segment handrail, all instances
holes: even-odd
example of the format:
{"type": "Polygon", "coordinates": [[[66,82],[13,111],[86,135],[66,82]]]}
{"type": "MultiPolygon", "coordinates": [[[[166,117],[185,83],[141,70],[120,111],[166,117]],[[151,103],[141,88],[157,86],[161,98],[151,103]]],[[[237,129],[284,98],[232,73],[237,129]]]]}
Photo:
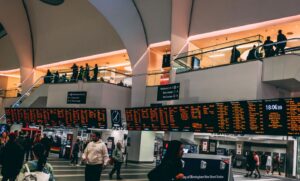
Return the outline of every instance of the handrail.
{"type": "Polygon", "coordinates": [[[43,77],[44,79],[44,76],[40,76],[42,77],[39,77],[27,91],[12,105],[13,109],[26,95],[27,97],[27,95],[35,86],[43,77]]]}
{"type": "MultiPolygon", "coordinates": [[[[199,49],[186,52],[174,55],[175,59],[186,58],[184,57],[193,56],[191,55],[181,56],[179,55],[184,54],[197,51],[201,51],[202,52],[198,53],[192,55],[196,55],[204,53],[208,53],[209,52],[204,52],[201,50],[206,49],[222,45],[232,43],[243,40],[255,37],[259,37],[257,38],[259,39],[243,43],[237,44],[235,44],[235,46],[239,46],[245,44],[256,42],[258,41],[261,42],[260,36],[261,38],[262,36],[263,35],[258,35],[260,34],[252,36],[239,39],[230,41],[228,42],[223,43],[211,46],[206,47],[199,49]]],[[[229,46],[225,47],[225,48],[229,48],[233,46],[229,46]]],[[[214,49],[216,50],[212,50],[214,51],[218,51],[220,49],[214,49]]],[[[222,49],[223,49],[223,48],[219,48],[222,49]]]]}
{"type": "MultiPolygon", "coordinates": [[[[273,55],[269,57],[275,56],[279,56],[274,54],[276,53],[275,50],[274,51],[273,47],[277,47],[278,43],[279,44],[287,43],[293,41],[300,41],[300,38],[292,38],[290,39],[289,39],[282,41],[272,43],[268,44],[263,44],[257,47],[256,48],[254,55],[256,59],[262,60],[262,58],[266,58],[267,57],[263,57],[261,52],[259,51],[261,50],[265,50],[264,46],[271,46],[271,47],[273,51],[274,55],[273,55]]],[[[289,49],[294,48],[292,47],[288,47],[290,48],[285,48],[285,50],[289,51],[293,51],[289,49]]],[[[299,46],[295,46],[298,47],[299,47],[299,51],[300,49],[300,44],[299,42],[299,46]]],[[[281,53],[280,55],[282,55],[281,53]]]]}

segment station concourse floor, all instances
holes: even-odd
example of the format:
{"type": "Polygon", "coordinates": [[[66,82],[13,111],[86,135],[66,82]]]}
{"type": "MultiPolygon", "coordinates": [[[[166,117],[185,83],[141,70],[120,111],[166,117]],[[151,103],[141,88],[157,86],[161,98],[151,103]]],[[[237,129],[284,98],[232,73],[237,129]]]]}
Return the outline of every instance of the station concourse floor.
{"type": "MultiPolygon", "coordinates": [[[[84,181],[84,170],[85,166],[71,166],[70,161],[63,159],[59,159],[57,155],[51,154],[48,160],[54,168],[54,172],[56,181],[84,181]]],[[[126,167],[124,163],[121,171],[122,181],[148,181],[147,177],[147,173],[153,168],[153,164],[137,164],[129,163],[126,167]]],[[[264,181],[283,181],[296,180],[294,179],[290,179],[279,177],[267,177],[263,175],[261,179],[250,178],[246,178],[242,175],[244,175],[244,171],[239,169],[234,169],[234,181],[253,181],[257,180],[264,181]]],[[[101,181],[109,181],[116,180],[116,176],[115,174],[112,180],[109,179],[108,174],[111,170],[111,166],[102,171],[101,181]]]]}

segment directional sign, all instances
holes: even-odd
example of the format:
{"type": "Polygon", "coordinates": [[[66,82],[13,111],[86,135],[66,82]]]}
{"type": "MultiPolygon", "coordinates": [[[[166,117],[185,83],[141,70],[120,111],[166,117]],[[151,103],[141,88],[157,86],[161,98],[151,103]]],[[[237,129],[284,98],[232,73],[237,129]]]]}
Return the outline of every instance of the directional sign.
{"type": "Polygon", "coordinates": [[[180,84],[178,83],[174,83],[176,84],[171,84],[158,86],[157,99],[157,101],[176,100],[180,99],[179,98],[179,96],[180,84]]]}
{"type": "Polygon", "coordinates": [[[111,110],[111,114],[112,128],[122,128],[122,121],[121,114],[121,110],[111,110]]]}
{"type": "Polygon", "coordinates": [[[67,103],[68,104],[86,104],[86,102],[87,92],[85,91],[78,91],[74,92],[68,92],[67,103]]]}

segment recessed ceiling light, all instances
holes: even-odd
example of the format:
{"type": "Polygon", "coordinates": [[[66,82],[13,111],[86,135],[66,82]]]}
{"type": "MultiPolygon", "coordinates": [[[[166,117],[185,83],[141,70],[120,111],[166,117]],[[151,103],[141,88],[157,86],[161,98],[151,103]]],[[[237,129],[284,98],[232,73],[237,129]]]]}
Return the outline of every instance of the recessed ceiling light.
{"type": "Polygon", "coordinates": [[[287,35],[293,35],[295,33],[291,32],[287,32],[287,35]]]}

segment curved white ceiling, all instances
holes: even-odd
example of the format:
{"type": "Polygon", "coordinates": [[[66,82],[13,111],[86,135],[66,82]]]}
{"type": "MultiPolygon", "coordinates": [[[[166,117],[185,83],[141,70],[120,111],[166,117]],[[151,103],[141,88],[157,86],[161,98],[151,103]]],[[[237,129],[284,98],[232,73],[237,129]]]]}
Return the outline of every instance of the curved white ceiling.
{"type": "Polygon", "coordinates": [[[58,6],[54,6],[48,5],[37,0],[28,0],[27,3],[31,22],[33,37],[35,56],[35,66],[47,64],[75,58],[108,52],[123,49],[125,48],[117,33],[101,14],[86,0],[67,0],[62,4],[58,6]]]}
{"type": "Polygon", "coordinates": [[[300,14],[300,1],[294,0],[231,0],[195,0],[193,7],[191,23],[190,28],[190,35],[195,35],[209,32],[219,30],[240,26],[251,24],[294,15],[300,14]]]}
{"type": "Polygon", "coordinates": [[[0,71],[2,70],[6,70],[15,69],[19,68],[19,62],[18,57],[11,41],[8,35],[6,35],[0,39],[0,71]]]}
{"type": "Polygon", "coordinates": [[[172,1],[170,0],[138,0],[134,0],[135,3],[139,11],[146,30],[148,41],[149,44],[170,40],[171,35],[171,31],[172,1]]]}

